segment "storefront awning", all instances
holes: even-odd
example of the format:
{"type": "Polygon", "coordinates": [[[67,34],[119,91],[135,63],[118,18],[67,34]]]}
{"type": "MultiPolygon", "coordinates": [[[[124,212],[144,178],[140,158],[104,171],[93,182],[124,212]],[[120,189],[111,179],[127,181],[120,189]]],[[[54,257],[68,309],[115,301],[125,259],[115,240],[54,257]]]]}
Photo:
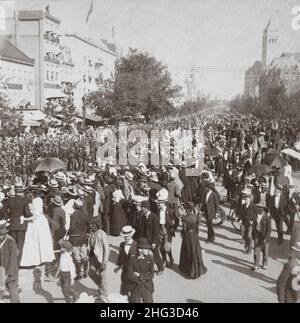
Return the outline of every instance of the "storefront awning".
{"type": "Polygon", "coordinates": [[[45,98],[46,100],[55,99],[62,99],[67,98],[67,95],[66,95],[58,89],[45,89],[45,98]]]}

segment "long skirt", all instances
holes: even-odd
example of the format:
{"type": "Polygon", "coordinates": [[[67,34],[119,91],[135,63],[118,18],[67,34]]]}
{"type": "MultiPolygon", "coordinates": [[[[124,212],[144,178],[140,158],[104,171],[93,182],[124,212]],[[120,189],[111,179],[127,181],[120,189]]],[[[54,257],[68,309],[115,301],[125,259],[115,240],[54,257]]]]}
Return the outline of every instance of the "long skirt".
{"type": "Polygon", "coordinates": [[[199,278],[202,274],[203,275],[207,273],[207,269],[203,262],[202,253],[202,249],[200,245],[199,238],[197,233],[192,231],[188,231],[183,233],[183,237],[182,241],[180,257],[179,270],[184,274],[193,279],[199,278]]]}
{"type": "Polygon", "coordinates": [[[31,267],[38,266],[42,264],[52,262],[55,258],[53,248],[53,243],[49,225],[47,220],[44,216],[40,216],[40,217],[32,222],[28,223],[28,227],[26,233],[21,262],[20,265],[22,267],[31,267]]]}
{"type": "Polygon", "coordinates": [[[115,237],[119,236],[122,230],[123,226],[125,226],[127,223],[126,215],[122,205],[121,202],[112,206],[112,211],[110,217],[110,235],[115,236],[115,237]]]}

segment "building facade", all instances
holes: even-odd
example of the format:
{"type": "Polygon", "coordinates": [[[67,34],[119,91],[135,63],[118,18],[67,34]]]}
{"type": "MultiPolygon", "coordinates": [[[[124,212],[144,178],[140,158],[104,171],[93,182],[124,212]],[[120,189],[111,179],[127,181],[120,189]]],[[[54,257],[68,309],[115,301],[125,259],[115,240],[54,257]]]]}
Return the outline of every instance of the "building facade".
{"type": "Polygon", "coordinates": [[[260,61],[256,61],[253,66],[248,69],[245,74],[245,84],[244,95],[247,96],[254,98],[259,96],[259,85],[260,79],[262,72],[262,64],[260,61]]]}
{"type": "Polygon", "coordinates": [[[51,15],[50,12],[46,12],[38,10],[15,11],[15,24],[10,24],[10,38],[12,43],[29,57],[35,60],[34,75],[35,101],[36,108],[40,109],[44,108],[49,100],[57,100],[62,99],[71,94],[73,95],[75,105],[81,110],[83,96],[98,89],[103,84],[105,80],[114,74],[116,55],[107,44],[100,40],[96,42],[76,34],[65,33],[61,28],[61,20],[51,15]]]}
{"type": "Polygon", "coordinates": [[[7,40],[1,41],[0,52],[0,87],[1,95],[7,99],[9,106],[18,109],[29,109],[35,106],[35,86],[34,69],[35,61],[27,56],[7,40]]]}

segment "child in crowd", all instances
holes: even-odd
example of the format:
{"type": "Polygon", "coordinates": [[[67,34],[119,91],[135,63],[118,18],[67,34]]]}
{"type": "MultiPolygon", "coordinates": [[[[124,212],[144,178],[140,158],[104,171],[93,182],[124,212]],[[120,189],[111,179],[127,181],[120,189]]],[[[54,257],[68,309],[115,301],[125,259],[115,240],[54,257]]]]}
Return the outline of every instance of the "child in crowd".
{"type": "Polygon", "coordinates": [[[72,245],[69,241],[63,241],[61,244],[61,254],[59,270],[60,274],[60,281],[62,289],[63,294],[67,303],[74,303],[76,300],[75,294],[72,287],[74,284],[74,280],[76,276],[76,271],[74,263],[72,257],[71,253],[72,245]]]}

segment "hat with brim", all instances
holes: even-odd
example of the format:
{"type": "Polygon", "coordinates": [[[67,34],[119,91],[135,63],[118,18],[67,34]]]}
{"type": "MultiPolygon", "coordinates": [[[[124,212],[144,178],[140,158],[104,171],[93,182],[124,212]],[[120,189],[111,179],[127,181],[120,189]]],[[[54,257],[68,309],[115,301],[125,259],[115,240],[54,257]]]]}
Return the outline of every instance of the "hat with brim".
{"type": "Polygon", "coordinates": [[[84,185],[88,186],[92,186],[93,185],[93,181],[91,179],[87,178],[84,180],[84,185]]]}
{"type": "Polygon", "coordinates": [[[138,239],[138,248],[141,249],[150,249],[152,248],[150,244],[146,238],[142,238],[138,239]]]}
{"type": "Polygon", "coordinates": [[[68,187],[67,193],[71,196],[75,197],[78,196],[78,193],[76,188],[74,187],[70,187],[69,189],[68,187]]]}
{"type": "Polygon", "coordinates": [[[59,206],[63,206],[64,204],[62,198],[60,196],[56,196],[51,200],[54,205],[59,206]]]}
{"type": "Polygon", "coordinates": [[[66,175],[64,173],[60,172],[58,172],[54,177],[56,178],[54,179],[61,180],[65,180],[66,179],[66,175]]]}
{"type": "Polygon", "coordinates": [[[91,187],[87,185],[84,185],[82,188],[84,192],[88,193],[92,193],[93,191],[91,187]]]}
{"type": "Polygon", "coordinates": [[[123,237],[131,237],[135,234],[136,230],[131,226],[124,226],[122,229],[121,233],[119,234],[123,237]]]}
{"type": "Polygon", "coordinates": [[[83,189],[79,188],[77,191],[77,193],[80,198],[84,198],[85,196],[85,191],[84,193],[83,189]]]}
{"type": "Polygon", "coordinates": [[[134,176],[131,172],[127,171],[125,173],[125,177],[128,181],[132,181],[134,178],[134,176]]]}
{"type": "Polygon", "coordinates": [[[263,201],[262,201],[257,204],[256,205],[257,208],[260,208],[267,209],[267,206],[265,202],[263,201]]]}
{"type": "Polygon", "coordinates": [[[58,188],[59,186],[58,182],[54,179],[50,179],[48,182],[48,186],[52,188],[58,188]]]}
{"type": "Polygon", "coordinates": [[[15,193],[15,191],[14,190],[10,190],[7,194],[8,197],[13,198],[16,196],[15,193]]]}
{"type": "Polygon", "coordinates": [[[20,193],[24,192],[24,186],[20,184],[16,184],[15,187],[15,191],[16,193],[20,193]]]}
{"type": "Polygon", "coordinates": [[[292,245],[291,249],[297,252],[300,252],[300,242],[297,242],[293,247],[292,245]]]}

